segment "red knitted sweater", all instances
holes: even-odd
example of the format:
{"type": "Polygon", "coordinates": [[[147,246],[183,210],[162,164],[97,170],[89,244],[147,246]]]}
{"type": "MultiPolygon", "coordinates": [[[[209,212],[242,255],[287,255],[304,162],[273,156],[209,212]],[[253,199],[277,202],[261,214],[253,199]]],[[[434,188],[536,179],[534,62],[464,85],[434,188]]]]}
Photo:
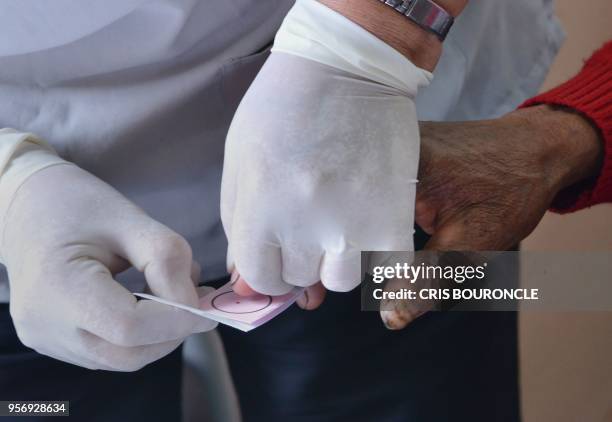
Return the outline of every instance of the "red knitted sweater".
{"type": "Polygon", "coordinates": [[[578,75],[556,88],[535,97],[525,102],[521,107],[526,107],[541,104],[547,104],[564,106],[578,111],[590,120],[599,130],[604,143],[604,154],[603,163],[600,173],[591,180],[586,181],[566,189],[559,194],[553,203],[553,210],[559,212],[570,212],[605,202],[612,202],[612,42],[608,42],[590,58],[586,62],[582,70],[578,75]]]}

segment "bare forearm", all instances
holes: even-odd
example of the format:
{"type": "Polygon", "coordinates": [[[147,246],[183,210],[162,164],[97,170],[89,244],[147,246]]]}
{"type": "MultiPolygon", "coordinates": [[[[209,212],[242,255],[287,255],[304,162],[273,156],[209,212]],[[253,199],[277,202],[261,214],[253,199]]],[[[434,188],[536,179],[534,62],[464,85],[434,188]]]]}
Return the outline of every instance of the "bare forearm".
{"type": "MultiPolygon", "coordinates": [[[[376,0],[318,0],[323,4],[340,13],[378,37],[407,57],[418,66],[431,71],[435,68],[442,50],[442,43],[435,35],[423,29],[389,7],[376,0]]],[[[458,15],[466,5],[468,0],[440,0],[435,2],[454,16],[458,15]]]]}

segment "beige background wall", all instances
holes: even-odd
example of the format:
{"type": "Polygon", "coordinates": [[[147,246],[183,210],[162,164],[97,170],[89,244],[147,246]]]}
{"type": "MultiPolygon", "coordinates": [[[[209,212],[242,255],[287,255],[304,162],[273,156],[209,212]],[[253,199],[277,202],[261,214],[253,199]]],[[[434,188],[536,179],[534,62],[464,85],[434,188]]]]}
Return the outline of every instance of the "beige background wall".
{"type": "MultiPolygon", "coordinates": [[[[612,313],[522,313],[520,326],[522,394],[524,422],[612,422],[612,313]]],[[[612,0],[556,0],[557,12],[567,32],[567,39],[548,77],[545,88],[554,86],[574,75],[581,68],[583,60],[607,40],[612,40],[612,0]]],[[[548,214],[535,231],[523,244],[523,249],[542,250],[612,250],[612,205],[603,205],[571,215],[561,216],[548,214]]]]}

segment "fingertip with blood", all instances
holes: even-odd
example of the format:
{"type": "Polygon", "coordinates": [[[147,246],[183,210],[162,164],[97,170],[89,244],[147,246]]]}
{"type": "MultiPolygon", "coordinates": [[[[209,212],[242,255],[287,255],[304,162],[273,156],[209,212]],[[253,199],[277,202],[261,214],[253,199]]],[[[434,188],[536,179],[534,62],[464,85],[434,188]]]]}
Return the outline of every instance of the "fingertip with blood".
{"type": "Polygon", "coordinates": [[[237,271],[234,271],[230,279],[234,293],[240,296],[252,296],[258,293],[249,286],[247,282],[243,279],[237,271]]]}

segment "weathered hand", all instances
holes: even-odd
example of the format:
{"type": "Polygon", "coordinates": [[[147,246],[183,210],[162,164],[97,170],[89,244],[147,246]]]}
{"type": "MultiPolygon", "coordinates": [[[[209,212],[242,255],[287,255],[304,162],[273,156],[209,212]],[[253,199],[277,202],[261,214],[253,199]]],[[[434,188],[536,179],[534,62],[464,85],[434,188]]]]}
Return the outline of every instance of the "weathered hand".
{"type": "MultiPolygon", "coordinates": [[[[448,123],[421,122],[421,155],[415,217],[416,223],[432,236],[425,249],[447,251],[506,250],[517,244],[535,228],[559,191],[566,187],[593,176],[597,171],[601,154],[601,145],[597,133],[585,118],[569,111],[541,106],[516,111],[496,120],[448,123]]],[[[380,314],[389,328],[402,328],[414,319],[415,311],[408,308],[408,301],[399,301],[380,314]]]]}

